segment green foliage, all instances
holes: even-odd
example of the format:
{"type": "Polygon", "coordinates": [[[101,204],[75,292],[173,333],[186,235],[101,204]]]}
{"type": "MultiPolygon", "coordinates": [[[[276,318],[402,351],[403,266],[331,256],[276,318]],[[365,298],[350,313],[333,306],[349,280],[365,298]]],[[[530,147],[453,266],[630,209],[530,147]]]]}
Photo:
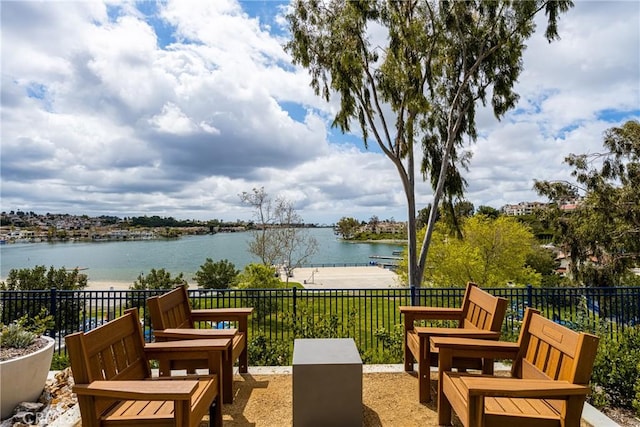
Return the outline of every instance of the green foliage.
{"type": "Polygon", "coordinates": [[[553,227],[557,241],[573,261],[570,265],[571,275],[579,284],[590,286],[606,286],[625,285],[630,276],[628,269],[640,263],[640,241],[638,234],[640,223],[640,121],[629,121],[621,127],[615,127],[604,132],[604,152],[568,156],[564,161],[573,169],[572,174],[575,178],[576,183],[562,182],[536,181],[535,188],[539,194],[547,196],[552,201],[552,207],[545,212],[546,218],[553,227]],[[577,202],[576,208],[568,211],[562,208],[564,204],[577,202]],[[580,194],[584,196],[582,200],[576,200],[580,194]]]}
{"type": "Polygon", "coordinates": [[[336,224],[336,232],[344,239],[348,239],[353,238],[356,233],[360,227],[360,223],[357,219],[350,217],[342,217],[336,224]]]}
{"type": "Polygon", "coordinates": [[[51,266],[48,271],[44,265],[40,265],[33,268],[15,269],[11,269],[7,278],[6,282],[0,283],[0,289],[5,290],[46,290],[50,289],[67,290],[77,290],[84,289],[87,285],[87,276],[80,273],[78,269],[68,270],[64,267],[57,269],[51,266]]]}
{"type": "MultiPolygon", "coordinates": [[[[425,285],[450,286],[464,286],[468,281],[472,281],[483,287],[496,287],[506,286],[508,282],[520,285],[530,284],[540,285],[540,274],[526,266],[526,259],[533,249],[535,242],[530,230],[513,218],[501,216],[496,219],[489,218],[482,215],[461,219],[462,240],[451,235],[449,225],[439,222],[434,230],[424,278],[425,285]]],[[[399,274],[401,280],[406,280],[404,269],[400,267],[399,274]]],[[[404,255],[401,265],[406,265],[406,259],[404,255]]],[[[424,230],[420,230],[419,237],[424,235],[424,230]]]]}
{"type": "Polygon", "coordinates": [[[244,270],[237,276],[237,288],[242,289],[264,289],[264,292],[257,291],[252,293],[246,299],[245,305],[254,308],[253,317],[262,318],[278,309],[278,298],[272,298],[272,291],[269,289],[280,289],[284,287],[283,282],[277,277],[275,268],[261,264],[252,263],[245,266],[244,270]]]}
{"type": "Polygon", "coordinates": [[[527,39],[534,33],[536,15],[544,9],[547,22],[546,37],[550,42],[557,37],[557,21],[573,4],[567,0],[557,1],[435,2],[366,2],[344,1],[324,2],[297,0],[292,3],[287,19],[292,37],[285,47],[295,63],[309,70],[313,91],[327,101],[335,95],[340,103],[332,124],[347,133],[355,126],[359,126],[365,148],[373,140],[390,160],[398,172],[407,198],[408,240],[407,278],[412,286],[420,286],[436,214],[431,216],[420,257],[417,248],[415,188],[416,164],[434,190],[433,208],[437,208],[443,195],[449,203],[463,194],[466,184],[458,169],[467,167],[470,154],[464,151],[464,142],[478,138],[475,121],[476,103],[490,103],[497,118],[515,106],[518,96],[513,89],[522,71],[522,58],[527,39]],[[372,38],[378,28],[384,28],[386,38],[372,38]],[[422,159],[413,157],[422,143],[422,159]]]}
{"type": "Polygon", "coordinates": [[[640,390],[640,326],[631,328],[626,328],[615,340],[603,334],[600,341],[599,349],[594,366],[591,381],[593,385],[593,390],[591,398],[595,406],[602,407],[608,406],[630,408],[635,407],[640,416],[640,400],[636,393],[640,390]]]}
{"type": "Polygon", "coordinates": [[[356,308],[352,306],[348,308],[348,312],[346,324],[344,324],[336,314],[328,314],[314,315],[307,304],[300,304],[297,308],[295,317],[292,313],[284,313],[283,316],[285,324],[293,334],[294,338],[342,338],[349,337],[354,329],[357,312],[356,308]]]}
{"type": "Polygon", "coordinates": [[[525,265],[540,275],[540,283],[541,287],[555,287],[562,286],[566,281],[566,279],[556,273],[556,270],[560,264],[556,259],[555,252],[551,249],[534,245],[531,252],[526,257],[525,265]]]}
{"type": "Polygon", "coordinates": [[[32,344],[37,337],[37,335],[24,329],[17,321],[7,326],[3,326],[0,338],[0,346],[12,348],[25,348],[32,344]]]}
{"type": "Polygon", "coordinates": [[[183,278],[183,273],[178,274],[176,277],[172,277],[170,272],[167,271],[163,268],[157,270],[152,268],[148,274],[141,273],[130,288],[132,290],[165,290],[174,288],[183,285],[188,285],[187,281],[183,278]]]}
{"type": "Polygon", "coordinates": [[[515,216],[516,219],[530,228],[532,232],[538,241],[542,242],[547,243],[551,242],[553,238],[553,231],[550,227],[548,221],[546,221],[544,216],[537,212],[543,210],[543,208],[539,208],[534,214],[521,215],[515,216]]]}
{"type": "MultiPolygon", "coordinates": [[[[0,290],[12,290],[47,291],[51,289],[64,290],[81,290],[87,286],[87,276],[76,269],[70,271],[63,268],[57,269],[52,266],[48,269],[44,266],[37,266],[31,269],[27,268],[18,270],[14,269],[10,270],[7,281],[0,283],[0,290]]],[[[21,318],[26,319],[27,328],[34,324],[42,326],[51,320],[45,316],[51,308],[48,299],[38,298],[33,300],[10,300],[3,303],[5,309],[13,315],[13,319],[21,318]]],[[[71,301],[56,299],[56,305],[55,310],[60,318],[63,325],[73,325],[78,318],[83,306],[77,301],[71,301]]],[[[42,330],[39,335],[45,330],[42,330]]]]}
{"type": "Polygon", "coordinates": [[[284,341],[278,340],[268,340],[263,331],[260,331],[252,337],[248,345],[248,352],[249,364],[252,366],[284,366],[289,365],[291,359],[289,346],[284,341]]]}
{"type": "Polygon", "coordinates": [[[388,232],[377,232],[375,233],[371,231],[364,231],[366,232],[357,233],[352,240],[363,241],[388,240],[406,240],[406,233],[401,234],[388,232]]]}
{"type": "Polygon", "coordinates": [[[42,309],[40,313],[33,317],[25,315],[7,326],[0,324],[1,333],[0,336],[0,346],[15,348],[23,348],[27,347],[33,343],[35,339],[44,334],[44,332],[52,326],[53,316],[47,315],[46,310],[42,309]]]}
{"type": "Polygon", "coordinates": [[[388,330],[384,328],[377,329],[374,334],[375,338],[382,344],[382,351],[380,352],[370,349],[364,353],[363,360],[365,363],[376,364],[391,364],[402,363],[403,359],[403,346],[404,326],[401,324],[396,324],[392,330],[388,330]]]}
{"type": "MultiPolygon", "coordinates": [[[[311,309],[305,304],[299,304],[295,315],[291,312],[286,312],[281,315],[286,329],[290,332],[292,339],[301,338],[342,338],[350,336],[350,332],[355,330],[357,311],[354,307],[350,307],[346,324],[343,323],[337,315],[333,314],[314,315],[311,309]]],[[[269,341],[261,330],[251,341],[249,345],[249,357],[251,365],[269,365],[278,366],[290,364],[291,356],[291,350],[287,342],[280,340],[269,341]]]]}
{"type": "Polygon", "coordinates": [[[236,278],[239,273],[234,264],[226,259],[224,259],[214,263],[211,258],[207,258],[206,261],[195,274],[194,280],[196,281],[200,288],[209,289],[226,289],[230,287],[234,284],[236,278]]]}
{"type": "Polygon", "coordinates": [[[484,205],[480,205],[482,206],[479,206],[476,212],[478,214],[483,215],[490,218],[497,219],[500,215],[500,211],[492,207],[484,205]]]}
{"type": "Polygon", "coordinates": [[[251,263],[246,265],[243,271],[238,274],[236,284],[237,282],[237,288],[242,289],[265,289],[282,288],[282,281],[277,277],[275,268],[273,267],[262,264],[251,263]]]}
{"type": "Polygon", "coordinates": [[[69,358],[67,354],[63,353],[54,352],[52,359],[50,370],[55,371],[60,371],[65,369],[70,366],[70,362],[69,358]]]}
{"type": "Polygon", "coordinates": [[[200,225],[198,222],[191,220],[177,220],[172,217],[160,217],[156,215],[150,217],[146,216],[138,217],[130,217],[129,222],[132,226],[143,227],[192,227],[200,225]]]}
{"type": "MultiPolygon", "coordinates": [[[[634,389],[635,393],[636,391],[635,397],[632,403],[633,408],[635,409],[637,417],[638,416],[640,416],[640,379],[637,380],[634,389]]],[[[639,371],[640,373],[640,362],[639,362],[636,369],[638,373],[639,371]]]]}

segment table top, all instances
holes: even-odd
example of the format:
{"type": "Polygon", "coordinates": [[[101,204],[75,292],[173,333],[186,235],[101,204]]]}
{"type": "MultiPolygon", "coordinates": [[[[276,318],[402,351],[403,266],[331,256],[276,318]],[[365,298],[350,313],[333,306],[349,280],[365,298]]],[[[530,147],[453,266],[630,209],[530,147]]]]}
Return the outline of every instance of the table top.
{"type": "Polygon", "coordinates": [[[320,365],[324,364],[328,365],[347,364],[363,364],[356,345],[352,338],[346,338],[342,339],[334,338],[320,338],[316,339],[298,339],[294,340],[293,365],[320,365]]]}

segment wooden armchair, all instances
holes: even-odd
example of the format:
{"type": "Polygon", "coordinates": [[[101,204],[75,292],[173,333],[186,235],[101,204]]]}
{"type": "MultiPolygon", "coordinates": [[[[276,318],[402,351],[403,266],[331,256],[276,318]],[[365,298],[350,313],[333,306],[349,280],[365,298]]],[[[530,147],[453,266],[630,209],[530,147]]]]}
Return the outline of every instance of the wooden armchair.
{"type": "Polygon", "coordinates": [[[590,390],[588,386],[598,345],[598,337],[590,334],[576,332],[543,317],[535,310],[527,308],[517,343],[438,337],[431,338],[431,345],[439,349],[439,381],[438,416],[440,425],[451,425],[452,407],[465,427],[480,427],[514,425],[520,427],[578,427],[585,399],[590,390]],[[458,356],[484,358],[501,358],[513,360],[511,377],[477,375],[449,372],[454,358],[458,356]]]}
{"type": "MultiPolygon", "coordinates": [[[[66,336],[65,340],[75,383],[73,390],[78,396],[83,427],[114,426],[135,426],[142,425],[184,427],[198,427],[204,416],[209,413],[210,425],[222,426],[222,416],[220,400],[221,384],[219,377],[221,370],[221,353],[219,349],[199,347],[185,350],[196,352],[196,357],[203,357],[200,353],[205,352],[213,375],[152,379],[137,309],[131,309],[122,316],[86,333],[80,332],[66,336]]],[[[174,357],[183,358],[186,353],[178,348],[174,357]]],[[[170,352],[163,351],[161,358],[171,360],[170,352]]],[[[157,344],[154,351],[160,351],[157,344]]]]}
{"type": "MultiPolygon", "coordinates": [[[[437,336],[450,336],[499,340],[500,332],[507,308],[507,299],[496,297],[482,290],[473,283],[468,282],[461,308],[410,306],[400,306],[399,310],[404,316],[404,371],[412,371],[414,358],[418,365],[419,391],[419,402],[430,402],[431,395],[430,366],[438,366],[438,358],[437,349],[431,348],[429,344],[430,337],[437,336]],[[414,325],[416,320],[454,320],[458,322],[458,327],[427,327],[414,325]]],[[[455,368],[460,370],[473,369],[481,369],[486,373],[493,373],[493,361],[488,359],[474,359],[456,358],[453,363],[455,368]]]]}
{"type": "MultiPolygon", "coordinates": [[[[148,298],[147,303],[150,314],[155,339],[160,342],[178,340],[219,338],[228,337],[232,339],[232,345],[223,359],[223,403],[233,403],[233,362],[238,359],[239,372],[244,373],[248,372],[248,317],[252,312],[254,308],[192,309],[189,299],[186,286],[180,286],[171,291],[159,296],[148,298]],[[196,325],[202,321],[220,322],[225,321],[234,322],[237,328],[219,329],[197,329],[196,325]]],[[[204,367],[202,362],[191,360],[173,360],[170,369],[186,369],[191,372],[204,367]]]]}

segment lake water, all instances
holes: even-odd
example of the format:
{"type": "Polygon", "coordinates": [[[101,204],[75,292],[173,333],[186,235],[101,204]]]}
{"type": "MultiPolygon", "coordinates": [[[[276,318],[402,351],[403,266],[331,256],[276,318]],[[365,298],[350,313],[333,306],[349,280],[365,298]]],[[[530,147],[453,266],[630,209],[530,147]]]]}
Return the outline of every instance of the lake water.
{"type": "MultiPolygon", "coordinates": [[[[41,265],[72,269],[76,267],[87,268],[82,272],[88,275],[89,281],[103,281],[134,282],[140,273],[146,274],[153,268],[158,269],[163,268],[175,275],[182,272],[189,281],[208,257],[215,261],[226,259],[235,264],[237,269],[242,269],[247,263],[259,261],[247,252],[248,242],[251,238],[251,233],[219,233],[214,235],[196,236],[187,236],[174,240],[157,240],[114,242],[34,243],[24,243],[0,245],[0,277],[6,278],[11,269],[28,268],[41,265]]],[[[308,229],[319,243],[318,252],[306,263],[316,265],[365,265],[371,261],[370,256],[391,256],[393,251],[401,250],[402,246],[384,243],[352,243],[342,241],[335,236],[331,228],[308,229]]]]}

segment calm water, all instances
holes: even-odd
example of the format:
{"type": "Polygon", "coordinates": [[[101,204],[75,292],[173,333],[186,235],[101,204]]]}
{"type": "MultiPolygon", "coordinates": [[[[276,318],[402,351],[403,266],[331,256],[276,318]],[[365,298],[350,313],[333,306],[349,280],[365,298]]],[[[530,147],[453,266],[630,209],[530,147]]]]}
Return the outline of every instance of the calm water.
{"type": "MultiPolygon", "coordinates": [[[[86,273],[90,281],[117,281],[134,282],[140,273],[147,274],[151,268],[163,268],[175,275],[182,272],[189,281],[208,257],[215,261],[227,259],[235,264],[236,268],[242,269],[247,263],[259,261],[247,252],[247,242],[251,237],[251,233],[220,233],[215,235],[197,236],[188,236],[175,240],[161,240],[118,242],[80,243],[29,243],[0,245],[0,277],[6,278],[11,269],[30,268],[39,265],[72,268],[78,267],[87,268],[86,273]]],[[[371,255],[390,256],[394,250],[403,249],[400,246],[380,243],[349,243],[338,240],[331,228],[309,229],[310,234],[318,240],[319,246],[317,254],[310,260],[308,264],[367,264],[371,255]]]]}

